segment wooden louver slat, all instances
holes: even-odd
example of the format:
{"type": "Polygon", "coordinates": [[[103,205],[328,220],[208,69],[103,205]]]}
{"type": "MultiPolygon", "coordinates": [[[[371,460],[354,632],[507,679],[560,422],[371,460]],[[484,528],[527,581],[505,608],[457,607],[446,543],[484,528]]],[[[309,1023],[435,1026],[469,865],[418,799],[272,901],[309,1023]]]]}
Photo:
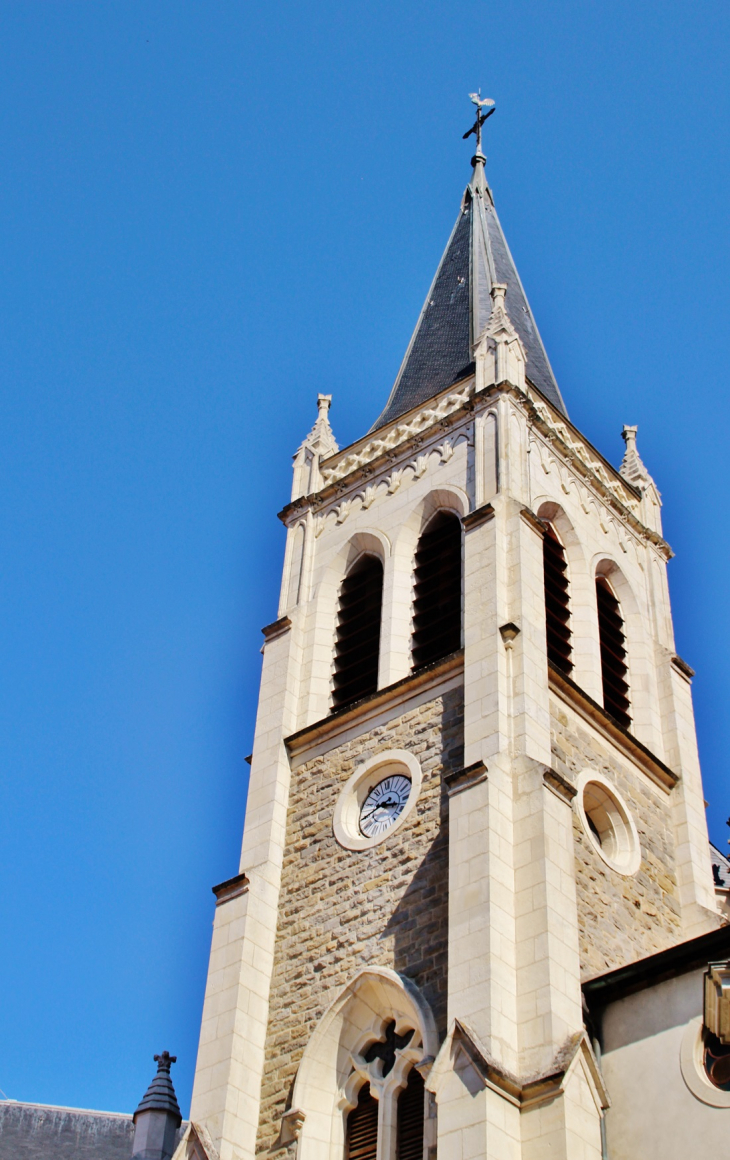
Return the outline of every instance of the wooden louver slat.
{"type": "Polygon", "coordinates": [[[628,669],[623,620],[619,603],[605,578],[599,576],[596,581],[596,588],[602,673],[604,708],[619,724],[628,729],[631,723],[628,679],[628,669]]]}
{"type": "Polygon", "coordinates": [[[335,657],[333,708],[340,708],[376,691],[377,687],[383,580],[382,562],[373,556],[366,555],[360,558],[343,580],[340,591],[335,657]]]}
{"type": "Polygon", "coordinates": [[[411,1068],[407,1084],[398,1097],[397,1114],[397,1160],[423,1160],[424,1136],[424,1080],[415,1068],[411,1068]]]}
{"type": "Polygon", "coordinates": [[[573,670],[569,604],[569,583],[564,549],[550,524],[547,524],[543,541],[543,551],[547,652],[549,662],[568,675],[573,670]]]}
{"type": "Polygon", "coordinates": [[[351,1110],[347,1119],[346,1148],[346,1160],[376,1160],[377,1151],[378,1101],[371,1095],[369,1082],[360,1089],[357,1106],[351,1110]]]}
{"type": "Polygon", "coordinates": [[[461,570],[462,542],[461,524],[456,516],[447,512],[439,512],[431,521],[419,539],[415,558],[414,579],[414,607],[412,649],[413,669],[419,669],[461,648],[461,570]]]}

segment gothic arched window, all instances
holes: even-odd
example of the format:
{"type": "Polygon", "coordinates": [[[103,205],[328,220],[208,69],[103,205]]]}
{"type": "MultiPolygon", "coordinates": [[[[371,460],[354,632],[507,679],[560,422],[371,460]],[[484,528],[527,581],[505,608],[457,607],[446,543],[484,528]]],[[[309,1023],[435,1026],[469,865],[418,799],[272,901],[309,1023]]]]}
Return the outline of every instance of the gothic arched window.
{"type": "Polygon", "coordinates": [[[346,1145],[345,1155],[347,1160],[376,1160],[377,1152],[378,1118],[378,1101],[372,1096],[369,1083],[365,1083],[359,1092],[357,1105],[351,1110],[347,1118],[346,1145]]]}
{"type": "Polygon", "coordinates": [[[604,708],[619,724],[628,729],[631,723],[630,710],[627,655],[625,645],[624,624],[619,603],[605,576],[597,576],[596,587],[604,708]]]}
{"type": "Polygon", "coordinates": [[[438,660],[461,647],[462,532],[460,520],[452,513],[441,511],[434,516],[420,537],[416,551],[414,575],[414,608],[412,650],[413,669],[417,669],[438,660]]]}
{"type": "Polygon", "coordinates": [[[408,1075],[407,1083],[398,1096],[397,1111],[397,1160],[422,1160],[424,1145],[424,1080],[416,1068],[412,1067],[408,1075]]]}
{"type": "Polygon", "coordinates": [[[379,559],[371,555],[362,555],[343,579],[340,591],[335,656],[333,703],[335,709],[348,705],[377,690],[383,583],[383,565],[379,559]]]}
{"type": "Polygon", "coordinates": [[[573,666],[571,659],[572,650],[571,641],[568,574],[564,548],[551,525],[547,522],[543,542],[543,554],[546,624],[547,651],[548,661],[567,675],[571,673],[573,666]]]}

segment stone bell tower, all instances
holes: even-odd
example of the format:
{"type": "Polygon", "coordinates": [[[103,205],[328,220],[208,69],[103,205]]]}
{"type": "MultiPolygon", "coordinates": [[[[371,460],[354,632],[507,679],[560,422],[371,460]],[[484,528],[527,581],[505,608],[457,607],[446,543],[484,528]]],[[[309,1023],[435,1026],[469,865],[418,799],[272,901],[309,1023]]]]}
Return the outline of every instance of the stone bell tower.
{"type": "Polygon", "coordinates": [[[659,493],[636,451],[636,428],[625,427],[626,454],[618,471],[571,424],[499,222],[485,174],[480,110],[473,175],[386,407],[367,435],[340,451],[329,423],[330,395],[319,395],[317,421],[295,456],[292,500],[281,513],[287,539],[278,617],[264,632],[263,668],[239,875],[216,887],[216,913],[191,1116],[223,1160],[297,1156],[302,1160],[542,1160],[547,1156],[600,1160],[607,1093],[596,1050],[583,1025],[581,981],[717,926],[687,664],[675,654],[666,570],[671,551],[662,536],[659,493]]]}

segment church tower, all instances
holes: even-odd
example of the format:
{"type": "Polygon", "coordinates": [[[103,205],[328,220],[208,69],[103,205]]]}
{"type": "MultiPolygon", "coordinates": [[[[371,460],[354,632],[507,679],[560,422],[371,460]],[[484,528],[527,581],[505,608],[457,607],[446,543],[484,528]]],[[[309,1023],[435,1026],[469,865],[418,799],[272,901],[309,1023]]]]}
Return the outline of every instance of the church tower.
{"type": "Polygon", "coordinates": [[[473,174],[390,397],[368,434],[340,451],[329,423],[330,395],[319,394],[317,420],[295,455],[292,499],[280,514],[287,536],[278,618],[264,629],[263,667],[239,875],[217,887],[215,920],[191,1115],[192,1124],[224,1160],[296,1157],[300,1160],[601,1160],[603,1115],[609,1102],[596,1045],[584,1025],[581,982],[718,927],[690,690],[691,670],[675,653],[658,490],[638,454],[635,427],[624,427],[625,455],[618,471],[572,426],[496,213],[482,154],[479,110],[473,174]]]}

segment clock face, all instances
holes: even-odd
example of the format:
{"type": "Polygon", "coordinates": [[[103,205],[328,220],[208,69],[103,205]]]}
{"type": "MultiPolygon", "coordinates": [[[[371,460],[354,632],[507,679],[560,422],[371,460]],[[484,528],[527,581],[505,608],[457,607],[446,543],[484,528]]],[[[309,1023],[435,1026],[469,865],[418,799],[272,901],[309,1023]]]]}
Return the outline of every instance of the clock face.
{"type": "Polygon", "coordinates": [[[366,837],[375,837],[384,833],[393,826],[405,808],[411,792],[412,784],[410,779],[400,774],[396,774],[385,778],[371,789],[361,807],[359,823],[362,834],[366,837]]]}

